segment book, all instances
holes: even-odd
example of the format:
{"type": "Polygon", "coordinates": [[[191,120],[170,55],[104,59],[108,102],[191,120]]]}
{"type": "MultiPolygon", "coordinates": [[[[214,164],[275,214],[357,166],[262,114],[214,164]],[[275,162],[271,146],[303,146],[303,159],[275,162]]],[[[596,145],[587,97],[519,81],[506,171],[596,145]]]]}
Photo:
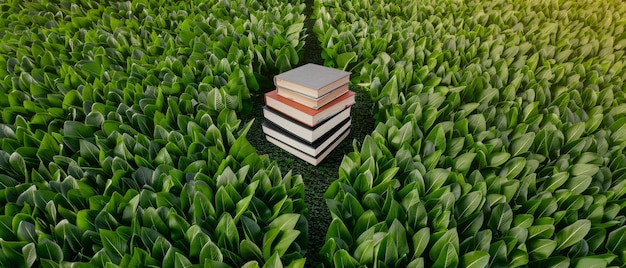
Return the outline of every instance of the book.
{"type": "Polygon", "coordinates": [[[321,138],[314,142],[309,142],[302,139],[297,136],[290,133],[270,121],[266,120],[262,123],[263,132],[267,135],[272,137],[311,156],[317,156],[322,152],[346,130],[350,128],[351,124],[350,119],[347,119],[328,132],[321,138]]]}
{"type": "Polygon", "coordinates": [[[272,91],[265,93],[265,104],[269,107],[294,119],[310,127],[313,127],[336,114],[355,103],[355,94],[353,91],[349,91],[318,109],[314,109],[305,105],[296,102],[284,97],[282,97],[277,94],[277,90],[272,90],[272,91]]]}
{"type": "Polygon", "coordinates": [[[320,98],[320,97],[344,84],[349,84],[350,72],[340,70],[324,66],[311,63],[309,63],[274,76],[274,82],[277,87],[287,88],[291,90],[299,92],[312,98],[320,98]]]}
{"type": "Polygon", "coordinates": [[[320,163],[349,135],[350,129],[347,129],[327,147],[320,154],[313,156],[305,153],[293,147],[292,147],[278,139],[275,138],[265,134],[267,140],[272,143],[295,156],[311,164],[316,166],[320,163]]]}
{"type": "Polygon", "coordinates": [[[263,111],[265,119],[270,121],[285,130],[295,135],[308,142],[313,143],[336,126],[348,118],[350,118],[351,107],[347,107],[342,111],[317,125],[314,127],[310,127],[295,120],[269,107],[264,106],[263,111]]]}
{"type": "Polygon", "coordinates": [[[306,95],[296,91],[281,87],[276,87],[278,95],[310,107],[314,109],[318,109],[322,106],[328,103],[347,92],[349,89],[349,84],[344,84],[339,87],[323,95],[318,98],[312,98],[306,95]]]}

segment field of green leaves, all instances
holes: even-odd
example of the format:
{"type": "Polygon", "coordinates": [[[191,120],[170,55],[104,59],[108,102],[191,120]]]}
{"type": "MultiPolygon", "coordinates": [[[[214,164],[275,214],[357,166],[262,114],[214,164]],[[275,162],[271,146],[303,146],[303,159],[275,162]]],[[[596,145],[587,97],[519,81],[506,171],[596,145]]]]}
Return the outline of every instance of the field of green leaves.
{"type": "Polygon", "coordinates": [[[0,127],[0,267],[135,267],[139,266],[186,267],[195,264],[208,267],[275,267],[279,266],[302,267],[308,238],[307,215],[302,177],[283,171],[266,156],[257,154],[246,137],[252,122],[242,123],[238,115],[250,108],[250,95],[270,80],[262,76],[290,69],[297,64],[302,53],[304,4],[290,4],[279,1],[187,1],[183,2],[163,1],[103,2],[85,1],[10,1],[1,4],[0,63],[0,104],[2,116],[0,127]]]}
{"type": "Polygon", "coordinates": [[[486,267],[589,267],[624,266],[626,262],[626,154],[626,118],[624,54],[626,45],[626,5],[619,1],[431,1],[352,1],[324,0],[316,2],[314,32],[321,42],[325,64],[353,71],[353,82],[366,84],[375,103],[374,115],[378,123],[374,132],[342,160],[338,178],[326,192],[327,203],[333,217],[322,252],[325,266],[346,267],[486,267]]]}
{"type": "Polygon", "coordinates": [[[626,265],[626,72],[623,68],[626,48],[626,4],[613,0],[486,1],[316,0],[308,17],[304,1],[269,0],[139,1],[43,0],[28,2],[9,0],[0,3],[0,267],[298,267],[311,266],[336,267],[605,267],[626,265]],[[247,139],[254,122],[241,120],[253,110],[252,98],[272,89],[271,77],[304,63],[306,34],[317,37],[324,65],[351,71],[353,84],[363,86],[374,103],[375,130],[362,140],[353,140],[353,151],[344,156],[333,181],[325,191],[326,205],[332,217],[320,252],[307,252],[311,223],[303,179],[253,147],[247,139]],[[315,20],[314,27],[305,29],[305,20],[315,20]]]}

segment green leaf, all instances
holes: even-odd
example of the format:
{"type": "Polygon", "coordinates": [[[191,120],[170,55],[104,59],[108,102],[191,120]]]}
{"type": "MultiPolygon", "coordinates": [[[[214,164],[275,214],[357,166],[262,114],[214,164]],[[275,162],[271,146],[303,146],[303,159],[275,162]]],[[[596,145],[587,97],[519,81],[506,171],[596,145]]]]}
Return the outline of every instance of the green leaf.
{"type": "Polygon", "coordinates": [[[552,237],[553,233],[554,233],[555,229],[554,225],[550,224],[539,224],[528,227],[529,233],[529,238],[537,237],[538,238],[548,238],[552,237]]]}
{"type": "Polygon", "coordinates": [[[111,258],[104,248],[103,248],[99,250],[99,251],[95,253],[89,262],[92,265],[99,267],[106,267],[108,263],[112,263],[112,259],[111,258]]]}
{"type": "Polygon", "coordinates": [[[211,241],[209,241],[203,246],[199,256],[200,262],[200,264],[205,265],[207,265],[207,262],[210,263],[213,261],[219,262],[223,262],[224,260],[223,254],[220,250],[220,248],[211,241]]]}
{"type": "Polygon", "coordinates": [[[170,247],[166,253],[163,259],[162,266],[165,267],[175,267],[176,259],[176,254],[182,254],[181,250],[175,247],[170,247]]]}
{"type": "Polygon", "coordinates": [[[249,206],[253,197],[253,195],[249,195],[241,199],[236,205],[236,214],[234,218],[234,219],[237,223],[241,217],[245,212],[249,211],[249,206]]]}
{"type": "Polygon", "coordinates": [[[273,253],[273,249],[272,246],[274,242],[278,237],[279,236],[281,231],[278,229],[268,229],[270,230],[266,231],[263,237],[263,241],[262,246],[263,256],[265,259],[269,259],[273,253]]]}
{"type": "Polygon", "coordinates": [[[570,190],[573,194],[581,194],[586,191],[593,181],[593,179],[591,176],[583,175],[582,175],[574,177],[570,177],[568,181],[565,183],[564,187],[565,187],[570,190]]]}
{"type": "Polygon", "coordinates": [[[396,219],[394,220],[389,228],[389,237],[391,241],[393,241],[396,246],[393,248],[397,248],[397,252],[398,256],[408,255],[409,251],[409,245],[407,239],[407,233],[401,222],[396,219]]]}
{"type": "Polygon", "coordinates": [[[623,226],[619,228],[610,232],[607,239],[605,246],[607,250],[616,254],[621,254],[626,247],[626,226],[623,226]]]}
{"type": "Polygon", "coordinates": [[[244,215],[241,218],[240,217],[241,221],[244,232],[246,238],[252,240],[252,241],[260,243],[262,238],[263,232],[262,234],[261,228],[257,222],[253,219],[244,215]]]}
{"type": "Polygon", "coordinates": [[[152,256],[153,257],[157,259],[162,259],[165,257],[172,247],[171,243],[163,236],[163,235],[159,234],[158,235],[154,241],[151,252],[152,256]]]}
{"type": "Polygon", "coordinates": [[[230,196],[227,190],[223,187],[219,187],[215,195],[216,215],[222,215],[226,213],[232,213],[236,209],[236,205],[230,196]]]}
{"type": "Polygon", "coordinates": [[[35,243],[30,243],[22,247],[22,253],[24,257],[25,267],[29,268],[33,266],[36,261],[38,257],[37,255],[35,243]]]}
{"type": "Polygon", "coordinates": [[[476,153],[470,152],[468,152],[456,157],[454,160],[454,169],[462,173],[463,174],[467,174],[469,171],[476,156],[476,153]]]}
{"type": "Polygon", "coordinates": [[[286,35],[288,36],[294,34],[298,34],[303,31],[304,23],[294,23],[290,25],[289,26],[286,31],[286,35]]]}
{"type": "Polygon", "coordinates": [[[436,168],[434,169],[429,171],[424,175],[424,179],[426,188],[426,192],[427,194],[441,188],[446,182],[450,173],[450,170],[446,169],[436,168]]]}
{"type": "Polygon", "coordinates": [[[166,147],[164,147],[160,149],[156,157],[155,159],[154,157],[154,162],[160,165],[174,166],[174,163],[172,158],[166,147]]]}
{"type": "Polygon", "coordinates": [[[436,262],[442,262],[446,264],[445,267],[452,263],[458,263],[459,239],[458,234],[456,228],[453,228],[446,231],[434,234],[434,236],[441,236],[437,239],[436,239],[429,253],[430,259],[436,262]]]}
{"type": "Polygon", "coordinates": [[[446,243],[448,244],[444,245],[434,264],[433,263],[433,267],[457,267],[458,263],[459,263],[458,248],[458,243],[456,246],[452,243],[446,243]]]}
{"type": "Polygon", "coordinates": [[[508,179],[508,180],[512,180],[518,176],[523,171],[526,166],[526,159],[521,157],[515,157],[507,162],[507,163],[501,171],[499,176],[502,176],[508,179]]]}
{"type": "Polygon", "coordinates": [[[286,268],[304,268],[306,263],[306,258],[297,258],[299,259],[292,260],[286,268]]]}
{"type": "Polygon", "coordinates": [[[155,229],[160,233],[165,233],[165,234],[169,233],[169,231],[167,225],[161,217],[158,212],[154,207],[148,207],[148,208],[144,210],[144,212],[142,216],[142,222],[144,226],[155,229]]]}
{"type": "Polygon", "coordinates": [[[230,250],[234,250],[239,243],[239,234],[237,229],[237,225],[236,225],[232,216],[228,213],[224,213],[220,218],[215,229],[215,234],[218,238],[218,242],[217,245],[223,248],[229,249],[230,250]]]}
{"type": "Polygon", "coordinates": [[[490,227],[496,230],[503,232],[508,231],[513,220],[513,212],[510,206],[506,203],[501,203],[492,208],[491,215],[487,224],[490,227]]]}
{"type": "Polygon", "coordinates": [[[122,237],[118,234],[116,232],[104,229],[99,230],[101,242],[104,249],[113,254],[121,259],[128,251],[129,247],[127,241],[122,237]]]}
{"type": "Polygon", "coordinates": [[[326,233],[326,240],[329,240],[330,238],[339,239],[344,242],[348,245],[351,245],[353,242],[352,234],[351,233],[346,226],[342,220],[338,218],[334,218],[331,223],[326,233]]]}
{"type": "Polygon", "coordinates": [[[553,253],[556,248],[558,244],[556,241],[548,239],[535,239],[527,242],[528,253],[531,258],[535,260],[540,260],[547,259],[553,253]]]}
{"type": "Polygon", "coordinates": [[[585,127],[585,123],[583,122],[579,122],[577,123],[572,125],[566,129],[565,134],[565,140],[566,144],[570,144],[569,143],[579,139],[582,135],[584,133],[585,127]]]}
{"type": "Polygon", "coordinates": [[[374,173],[377,173],[376,169],[375,162],[372,158],[368,158],[362,166],[357,177],[353,183],[354,191],[355,189],[358,195],[373,191],[375,187],[374,182],[374,173]]]}
{"type": "Polygon", "coordinates": [[[484,251],[477,250],[477,251],[468,252],[462,256],[461,265],[462,267],[471,268],[486,267],[488,266],[490,257],[488,253],[484,251]]]}
{"type": "Polygon", "coordinates": [[[491,257],[495,263],[503,263],[507,261],[508,253],[507,244],[505,240],[497,240],[490,244],[489,247],[489,253],[491,257]]]}
{"type": "Polygon", "coordinates": [[[526,251],[518,248],[515,248],[510,255],[509,267],[518,267],[522,266],[527,265],[529,261],[529,257],[526,251]]]}
{"type": "Polygon", "coordinates": [[[197,229],[193,227],[196,227],[199,232],[193,235],[190,240],[190,247],[189,256],[193,258],[200,256],[201,252],[202,248],[203,250],[204,245],[210,242],[210,237],[199,229],[201,228],[196,225],[195,225],[188,229],[187,235],[188,234],[189,234],[191,229],[192,230],[197,229]]]}
{"type": "Polygon", "coordinates": [[[569,172],[564,171],[554,174],[543,183],[542,187],[545,191],[549,192],[553,192],[555,191],[569,180],[569,172]]]}
{"type": "Polygon", "coordinates": [[[290,61],[289,56],[291,56],[286,53],[280,53],[276,59],[276,66],[281,73],[289,70],[292,69],[292,64],[290,61]]]}
{"type": "Polygon", "coordinates": [[[245,268],[257,268],[261,267],[257,261],[250,261],[246,262],[243,266],[240,267],[245,268]]]}
{"type": "Polygon", "coordinates": [[[346,70],[349,64],[357,61],[357,56],[356,52],[353,51],[342,53],[338,55],[336,60],[338,68],[342,70],[346,70]]]}
{"type": "Polygon", "coordinates": [[[180,268],[191,267],[192,265],[192,264],[183,254],[176,252],[175,254],[175,258],[174,267],[176,268],[180,268]]]}
{"type": "Polygon", "coordinates": [[[485,202],[485,199],[482,192],[478,191],[472,191],[460,197],[460,198],[456,203],[456,215],[458,215],[458,219],[463,219],[467,217],[480,209],[485,202]]]}
{"type": "Polygon", "coordinates": [[[273,252],[277,253],[280,255],[278,256],[283,256],[292,245],[296,239],[297,239],[300,234],[300,230],[288,230],[286,231],[281,231],[282,234],[280,240],[274,245],[273,252]]]}
{"type": "Polygon", "coordinates": [[[102,229],[115,230],[119,224],[115,218],[111,214],[106,211],[102,210],[104,211],[100,211],[94,220],[94,224],[98,229],[102,229]]]}
{"type": "Polygon", "coordinates": [[[334,267],[344,267],[348,268],[353,267],[355,268],[359,266],[359,262],[348,253],[345,249],[341,249],[334,254],[333,259],[333,263],[334,267]]]}
{"type": "Polygon", "coordinates": [[[253,242],[250,240],[246,239],[242,241],[241,242],[239,246],[240,254],[243,259],[251,259],[262,260],[263,258],[263,254],[261,249],[253,242]]]}
{"type": "Polygon", "coordinates": [[[33,223],[25,221],[21,221],[18,226],[17,237],[22,241],[33,242],[37,242],[38,240],[38,235],[36,231],[35,226],[33,223]]]}
{"type": "Polygon", "coordinates": [[[511,156],[508,152],[495,152],[490,155],[489,156],[489,166],[492,167],[496,167],[500,166],[506,162],[508,161],[511,156]]]}
{"type": "Polygon", "coordinates": [[[48,259],[53,261],[57,263],[60,263],[63,259],[63,252],[60,246],[47,238],[45,238],[37,244],[37,256],[41,259],[48,259]]]}
{"type": "Polygon", "coordinates": [[[381,150],[376,142],[371,136],[368,135],[364,138],[363,143],[360,152],[361,159],[367,159],[371,157],[375,159],[382,155],[382,151],[381,150]]]}
{"type": "Polygon", "coordinates": [[[17,174],[21,176],[25,176],[29,173],[27,173],[26,163],[24,159],[19,153],[15,152],[12,152],[9,158],[9,163],[11,167],[17,174]]]}
{"type": "Polygon", "coordinates": [[[229,151],[229,155],[232,155],[236,160],[240,162],[244,160],[247,156],[252,154],[256,154],[256,150],[254,148],[249,142],[245,136],[246,135],[243,135],[238,138],[232,146],[229,151]]]}
{"type": "Polygon", "coordinates": [[[610,128],[612,132],[611,137],[614,141],[618,142],[622,142],[626,141],[626,120],[622,118],[621,120],[618,120],[611,125],[610,128]]]}
{"type": "Polygon", "coordinates": [[[83,104],[83,101],[81,96],[79,92],[75,90],[71,90],[65,94],[63,101],[63,108],[66,109],[73,107],[77,107],[82,108],[83,104]]]}
{"type": "Polygon", "coordinates": [[[72,250],[77,251],[81,250],[83,246],[81,239],[83,236],[83,232],[75,225],[71,224],[68,220],[64,219],[57,224],[55,228],[55,234],[58,237],[63,237],[64,243],[66,243],[72,250]]]}
{"type": "Polygon", "coordinates": [[[570,174],[575,177],[576,176],[593,176],[599,171],[599,167],[597,165],[584,163],[578,163],[573,165],[572,165],[569,170],[570,174]]]}
{"type": "Polygon", "coordinates": [[[601,268],[606,267],[618,256],[608,253],[607,253],[599,255],[582,257],[575,260],[575,268],[601,268]]]}
{"type": "Polygon", "coordinates": [[[373,240],[367,240],[363,242],[358,244],[357,248],[355,249],[354,256],[361,264],[366,263],[364,264],[372,263],[372,262],[374,258],[374,251],[375,245],[373,240]]]}
{"type": "Polygon", "coordinates": [[[211,201],[201,192],[197,192],[193,199],[193,211],[194,221],[198,223],[203,221],[203,220],[214,216],[216,213],[211,201]]]}
{"type": "Polygon", "coordinates": [[[392,103],[397,103],[399,98],[399,90],[397,78],[394,74],[388,81],[385,85],[382,90],[381,95],[389,98],[389,102],[392,103]]]}
{"type": "Polygon", "coordinates": [[[279,216],[270,223],[269,226],[271,228],[276,228],[280,230],[285,231],[293,230],[296,226],[299,220],[301,215],[299,214],[291,213],[287,213],[289,214],[284,214],[279,216]]]}
{"type": "Polygon", "coordinates": [[[190,224],[181,216],[174,212],[177,210],[170,210],[170,212],[167,217],[167,221],[170,232],[170,237],[175,241],[180,240],[184,238],[184,235],[190,227],[190,224]]]}
{"type": "Polygon", "coordinates": [[[96,77],[94,78],[98,78],[101,76],[102,72],[102,65],[90,60],[85,60],[78,62],[76,66],[77,70],[81,70],[86,72],[92,76],[96,77]]]}
{"type": "Polygon", "coordinates": [[[591,228],[591,221],[586,219],[582,219],[584,220],[579,220],[564,228],[556,234],[556,240],[557,246],[556,250],[559,251],[565,248],[575,244],[579,241],[585,237],[591,228]]]}
{"type": "Polygon", "coordinates": [[[80,156],[85,159],[91,161],[97,161],[99,160],[100,150],[97,146],[92,143],[82,139],[80,141],[79,139],[80,149],[80,156]]]}
{"type": "Polygon", "coordinates": [[[271,256],[266,262],[263,266],[263,268],[282,268],[284,267],[280,258],[279,254],[276,251],[275,253],[271,255],[271,256]]]}

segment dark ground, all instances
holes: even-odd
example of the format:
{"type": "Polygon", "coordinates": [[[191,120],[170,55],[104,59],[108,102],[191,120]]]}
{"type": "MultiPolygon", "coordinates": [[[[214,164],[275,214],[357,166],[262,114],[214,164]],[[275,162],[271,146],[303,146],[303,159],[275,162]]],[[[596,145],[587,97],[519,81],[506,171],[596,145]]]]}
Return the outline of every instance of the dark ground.
{"type": "MultiPolygon", "coordinates": [[[[338,177],[338,169],[344,155],[353,151],[352,143],[355,139],[359,147],[365,136],[371,133],[374,128],[374,121],[371,114],[372,102],[367,92],[358,86],[351,86],[351,90],[356,92],[356,103],[351,109],[352,123],[351,133],[324,161],[317,166],[313,166],[266,141],[261,126],[263,119],[262,108],[264,104],[263,95],[259,94],[253,97],[254,106],[249,118],[244,121],[248,121],[254,118],[254,123],[248,134],[247,138],[260,154],[267,154],[271,161],[276,161],[284,174],[291,169],[293,174],[301,174],[306,186],[305,199],[309,212],[309,243],[306,256],[307,260],[306,267],[317,267],[321,260],[318,254],[325,241],[326,231],[331,221],[331,216],[323,198],[324,194],[330,183],[338,177]]],[[[309,63],[323,64],[320,45],[312,30],[315,21],[312,17],[313,0],[307,0],[305,27],[308,35],[305,40],[304,51],[304,58],[298,65],[309,63]]],[[[270,88],[262,90],[266,92],[274,89],[270,88]]]]}

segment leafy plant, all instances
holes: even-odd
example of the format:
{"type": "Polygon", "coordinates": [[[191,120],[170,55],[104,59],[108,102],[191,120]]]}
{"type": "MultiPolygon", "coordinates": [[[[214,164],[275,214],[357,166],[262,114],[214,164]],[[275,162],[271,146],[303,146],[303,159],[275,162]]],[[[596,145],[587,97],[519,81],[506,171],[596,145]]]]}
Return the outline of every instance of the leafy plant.
{"type": "Polygon", "coordinates": [[[625,10],[614,3],[589,3],[583,8],[574,2],[532,4],[476,1],[468,3],[440,2],[436,4],[371,1],[316,1],[314,31],[324,49],[325,64],[352,70],[354,82],[366,84],[375,103],[373,114],[379,123],[373,133],[359,144],[355,140],[353,152],[345,156],[340,166],[338,179],[332,183],[325,195],[333,219],[322,252],[325,266],[421,266],[428,267],[483,266],[623,265],[623,253],[608,240],[619,236],[624,222],[622,172],[624,158],[621,115],[624,98],[621,81],[624,75],[621,58],[624,54],[623,23],[617,22],[625,10]],[[389,239],[402,228],[410,240],[389,239]],[[342,54],[356,51],[356,58],[342,54]]]}
{"type": "Polygon", "coordinates": [[[186,267],[195,265],[229,267],[282,264],[302,268],[308,236],[307,217],[302,176],[282,173],[276,163],[257,153],[246,137],[252,122],[242,123],[238,116],[249,112],[251,93],[259,90],[264,79],[299,62],[303,41],[303,4],[280,1],[223,1],[167,3],[148,1],[104,3],[89,1],[73,3],[44,1],[29,3],[2,3],[2,10],[7,12],[0,24],[3,32],[0,49],[0,62],[8,67],[0,71],[0,103],[2,118],[0,125],[0,213],[0,265],[18,267],[91,265],[113,267],[155,266],[186,267]]]}

